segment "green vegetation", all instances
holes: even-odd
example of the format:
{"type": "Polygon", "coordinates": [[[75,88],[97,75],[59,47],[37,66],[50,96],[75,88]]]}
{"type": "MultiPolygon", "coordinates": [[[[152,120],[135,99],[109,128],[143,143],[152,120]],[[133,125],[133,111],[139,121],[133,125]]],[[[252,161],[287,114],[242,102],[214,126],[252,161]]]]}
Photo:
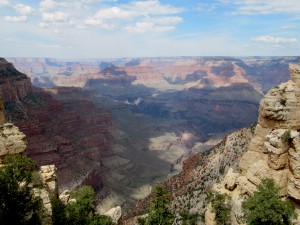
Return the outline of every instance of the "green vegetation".
{"type": "Polygon", "coordinates": [[[286,141],[290,143],[292,140],[291,134],[291,130],[287,130],[287,132],[286,130],[282,136],[282,138],[286,141]]]}
{"type": "Polygon", "coordinates": [[[16,154],[17,155],[7,155],[4,159],[5,166],[0,167],[0,224],[4,225],[15,224],[24,224],[29,225],[31,224],[36,225],[41,224],[42,211],[42,207],[41,200],[33,195],[32,178],[32,173],[36,170],[36,166],[34,161],[24,156],[16,154]]]}
{"type": "Polygon", "coordinates": [[[78,189],[72,192],[70,197],[76,199],[75,203],[65,205],[61,203],[61,201],[56,199],[52,201],[52,207],[53,213],[52,217],[53,225],[113,225],[112,221],[109,217],[96,214],[96,210],[94,206],[95,200],[95,194],[93,188],[89,186],[83,186],[78,189]]]}
{"type": "Polygon", "coordinates": [[[244,201],[242,205],[246,220],[248,225],[286,225],[291,224],[291,219],[295,214],[292,206],[289,200],[283,201],[280,199],[279,192],[279,188],[275,184],[274,180],[270,179],[264,179],[258,187],[258,191],[254,192],[253,196],[250,197],[244,201]]]}
{"type": "Polygon", "coordinates": [[[150,225],[171,225],[173,222],[175,218],[171,211],[169,207],[170,205],[170,193],[160,186],[156,185],[154,189],[153,197],[150,205],[149,216],[145,219],[141,219],[139,220],[139,224],[150,225]]]}
{"type": "Polygon", "coordinates": [[[287,100],[285,99],[280,99],[280,104],[284,106],[286,106],[286,104],[287,100]]]}
{"type": "MultiPolygon", "coordinates": [[[[34,195],[34,188],[42,188],[43,185],[41,181],[34,161],[20,154],[13,155],[7,155],[4,159],[4,165],[0,167],[0,225],[28,225],[51,224],[48,216],[45,216],[45,211],[41,199],[37,196],[34,195]]],[[[96,210],[94,206],[95,198],[94,190],[88,186],[83,186],[71,193],[71,197],[76,199],[76,203],[64,205],[59,199],[52,199],[52,225],[113,225],[111,218],[96,214],[96,210]]]]}
{"type": "Polygon", "coordinates": [[[197,213],[195,214],[189,214],[191,213],[184,211],[186,212],[181,212],[180,214],[182,222],[182,225],[196,225],[196,224],[198,220],[199,215],[197,213]]]}
{"type": "Polygon", "coordinates": [[[215,214],[216,215],[215,220],[217,225],[230,225],[230,212],[231,206],[230,206],[228,197],[229,196],[218,193],[213,193],[211,199],[212,210],[215,214]]]}

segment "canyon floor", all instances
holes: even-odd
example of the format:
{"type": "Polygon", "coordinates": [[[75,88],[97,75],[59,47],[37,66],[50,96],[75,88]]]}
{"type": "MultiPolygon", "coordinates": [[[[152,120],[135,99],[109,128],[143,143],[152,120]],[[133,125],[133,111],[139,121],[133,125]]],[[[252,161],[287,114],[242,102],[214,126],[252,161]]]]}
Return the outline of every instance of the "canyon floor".
{"type": "Polygon", "coordinates": [[[181,171],[181,162],[189,156],[198,152],[204,151],[210,148],[219,142],[226,133],[217,133],[213,134],[206,141],[202,142],[196,136],[189,132],[191,130],[187,121],[182,119],[163,118],[132,112],[131,108],[123,102],[114,101],[95,93],[90,93],[93,97],[93,101],[99,108],[109,108],[112,113],[112,117],[115,122],[115,127],[111,130],[114,140],[110,147],[114,154],[113,156],[103,159],[104,164],[107,168],[105,175],[104,188],[99,194],[99,198],[102,200],[98,207],[100,211],[104,212],[111,207],[122,204],[124,208],[130,207],[136,201],[144,198],[150,193],[153,183],[165,181],[169,177],[181,171]]]}

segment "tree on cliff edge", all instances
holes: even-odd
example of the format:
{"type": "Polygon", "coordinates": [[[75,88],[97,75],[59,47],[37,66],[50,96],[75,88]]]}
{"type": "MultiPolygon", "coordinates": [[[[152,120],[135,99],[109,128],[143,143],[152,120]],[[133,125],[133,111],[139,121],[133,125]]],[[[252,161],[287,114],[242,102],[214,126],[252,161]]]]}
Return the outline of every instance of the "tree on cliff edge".
{"type": "Polygon", "coordinates": [[[242,205],[243,209],[247,222],[247,224],[252,225],[286,225],[291,224],[291,219],[295,214],[292,205],[289,200],[283,201],[280,198],[279,192],[279,188],[277,188],[273,179],[264,179],[258,187],[257,186],[258,191],[254,192],[253,196],[250,197],[244,201],[242,205]]]}
{"type": "Polygon", "coordinates": [[[160,186],[157,185],[154,190],[154,194],[153,198],[151,202],[149,215],[146,219],[145,225],[170,225],[173,223],[174,219],[175,218],[170,209],[170,193],[169,193],[164,189],[160,186]]]}
{"type": "Polygon", "coordinates": [[[32,173],[36,170],[36,166],[34,161],[22,155],[17,154],[15,155],[7,155],[4,159],[4,164],[6,165],[0,167],[0,225],[9,225],[13,224],[16,225],[20,224],[33,225],[37,225],[41,223],[39,214],[42,206],[40,198],[34,196],[32,190],[33,188],[31,183],[32,181],[32,173]]]}
{"type": "Polygon", "coordinates": [[[52,200],[52,213],[53,211],[52,217],[53,225],[112,225],[112,219],[109,217],[97,214],[96,215],[96,210],[94,205],[95,201],[95,193],[92,187],[84,185],[79,188],[71,192],[71,198],[76,200],[76,202],[70,203],[65,205],[58,199],[52,200]]]}

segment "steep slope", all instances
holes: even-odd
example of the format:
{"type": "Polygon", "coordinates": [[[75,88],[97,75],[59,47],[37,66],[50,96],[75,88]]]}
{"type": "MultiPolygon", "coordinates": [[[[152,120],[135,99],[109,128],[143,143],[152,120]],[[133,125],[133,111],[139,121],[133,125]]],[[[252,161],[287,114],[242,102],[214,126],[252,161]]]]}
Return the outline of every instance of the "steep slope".
{"type": "MultiPolygon", "coordinates": [[[[213,185],[224,177],[229,168],[237,168],[238,162],[247,149],[254,132],[254,127],[250,128],[245,128],[232,133],[232,134],[226,136],[221,142],[211,149],[203,153],[199,153],[183,161],[182,170],[180,173],[171,177],[165,182],[162,184],[172,193],[172,207],[177,216],[178,216],[180,212],[187,212],[200,214],[204,215],[209,199],[209,193],[213,185]]],[[[136,207],[132,210],[127,212],[125,216],[126,219],[146,213],[146,210],[149,206],[150,195],[149,197],[137,203],[136,207]]],[[[126,220],[125,224],[135,224],[130,220],[126,220]]]]}
{"type": "Polygon", "coordinates": [[[54,96],[65,96],[66,101],[55,99],[48,93],[41,89],[32,87],[30,80],[27,76],[15,70],[12,65],[1,59],[0,74],[1,80],[0,89],[5,107],[5,116],[7,120],[15,123],[26,135],[28,139],[28,149],[26,154],[33,158],[39,165],[54,164],[58,167],[58,178],[60,185],[60,189],[69,188],[73,188],[83,183],[87,183],[93,186],[96,190],[100,190],[102,186],[104,169],[101,160],[111,153],[108,146],[112,138],[109,132],[112,126],[112,120],[109,111],[102,111],[97,108],[90,102],[86,96],[79,91],[75,96],[68,96],[69,92],[74,93],[74,90],[65,89],[64,91],[54,90],[52,92],[54,96]]]}
{"type": "MultiPolygon", "coordinates": [[[[299,211],[300,191],[300,175],[299,171],[300,165],[300,159],[299,155],[300,147],[300,119],[299,115],[300,97],[300,64],[290,64],[290,70],[291,80],[285,83],[280,84],[268,92],[260,103],[258,123],[256,127],[254,136],[250,143],[247,151],[240,160],[238,169],[236,173],[230,171],[220,183],[215,185],[213,189],[219,192],[228,194],[232,198],[231,224],[244,224],[239,219],[242,215],[241,204],[244,195],[252,195],[261,181],[265,178],[273,178],[280,189],[280,196],[291,199],[295,208],[299,211]]],[[[209,209],[206,214],[206,224],[214,224],[213,215],[209,209]]],[[[299,225],[300,217],[294,222],[299,225]]]]}

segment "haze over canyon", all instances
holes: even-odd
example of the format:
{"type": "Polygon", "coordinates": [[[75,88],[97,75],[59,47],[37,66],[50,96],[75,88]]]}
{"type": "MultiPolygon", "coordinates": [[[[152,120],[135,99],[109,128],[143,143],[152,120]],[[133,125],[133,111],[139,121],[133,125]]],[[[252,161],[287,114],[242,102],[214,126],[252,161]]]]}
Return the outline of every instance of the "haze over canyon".
{"type": "Polygon", "coordinates": [[[257,121],[259,103],[264,94],[271,88],[289,79],[288,64],[297,62],[297,57],[245,57],[241,58],[225,57],[161,57],[157,58],[131,58],[88,60],[58,60],[50,58],[9,58],[0,60],[0,88],[4,104],[6,120],[14,123],[26,134],[28,143],[26,154],[33,158],[40,165],[55,164],[58,169],[59,190],[74,188],[82,184],[88,184],[94,187],[101,202],[97,209],[104,212],[118,204],[127,209],[149,194],[152,183],[165,180],[171,175],[181,171],[181,162],[188,157],[207,150],[215,145],[227,134],[234,130],[250,126],[257,121]]]}

